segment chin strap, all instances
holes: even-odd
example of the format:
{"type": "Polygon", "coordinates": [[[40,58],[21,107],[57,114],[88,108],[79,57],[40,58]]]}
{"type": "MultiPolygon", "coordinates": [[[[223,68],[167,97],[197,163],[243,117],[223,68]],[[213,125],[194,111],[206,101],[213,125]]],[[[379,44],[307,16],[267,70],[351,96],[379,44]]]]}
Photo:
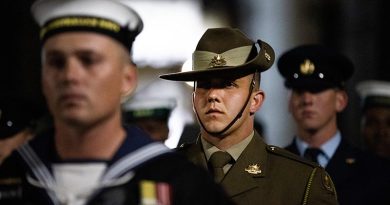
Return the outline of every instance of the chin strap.
{"type": "Polygon", "coordinates": [[[249,89],[249,92],[245,103],[238,114],[236,116],[224,129],[218,132],[212,132],[207,130],[201,120],[195,107],[194,105],[194,108],[196,116],[201,126],[208,134],[216,136],[220,136],[221,135],[225,132],[232,126],[233,126],[235,122],[241,118],[242,114],[246,107],[248,103],[254,87],[256,83],[255,82],[255,77],[256,71],[253,75],[249,89]]]}

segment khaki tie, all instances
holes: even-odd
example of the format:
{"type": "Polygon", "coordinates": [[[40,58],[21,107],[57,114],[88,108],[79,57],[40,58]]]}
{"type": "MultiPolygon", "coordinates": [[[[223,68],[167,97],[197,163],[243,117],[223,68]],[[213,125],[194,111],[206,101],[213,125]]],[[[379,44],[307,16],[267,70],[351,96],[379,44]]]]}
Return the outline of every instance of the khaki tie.
{"type": "Polygon", "coordinates": [[[318,162],[318,155],[324,152],[320,149],[316,148],[307,148],[304,153],[304,158],[305,158],[313,162],[319,163],[318,162]]]}
{"type": "Polygon", "coordinates": [[[214,177],[216,182],[219,183],[220,183],[224,176],[223,167],[227,164],[232,161],[232,158],[230,154],[226,152],[220,151],[218,151],[214,153],[210,156],[209,162],[213,170],[214,177]]]}

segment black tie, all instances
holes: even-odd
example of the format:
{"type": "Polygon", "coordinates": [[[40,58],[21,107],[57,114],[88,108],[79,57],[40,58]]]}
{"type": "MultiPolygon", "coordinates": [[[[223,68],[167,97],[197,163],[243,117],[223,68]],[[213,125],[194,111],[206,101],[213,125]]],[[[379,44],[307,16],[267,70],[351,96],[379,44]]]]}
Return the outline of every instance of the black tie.
{"type": "Polygon", "coordinates": [[[218,152],[213,153],[210,158],[209,161],[210,164],[213,169],[213,172],[215,180],[218,184],[222,180],[224,176],[223,167],[227,164],[232,161],[232,158],[230,154],[226,152],[220,151],[216,151],[218,152]]]}
{"type": "Polygon", "coordinates": [[[318,155],[322,153],[323,153],[321,149],[317,148],[307,148],[304,153],[304,158],[305,158],[311,161],[318,163],[318,155]]]}

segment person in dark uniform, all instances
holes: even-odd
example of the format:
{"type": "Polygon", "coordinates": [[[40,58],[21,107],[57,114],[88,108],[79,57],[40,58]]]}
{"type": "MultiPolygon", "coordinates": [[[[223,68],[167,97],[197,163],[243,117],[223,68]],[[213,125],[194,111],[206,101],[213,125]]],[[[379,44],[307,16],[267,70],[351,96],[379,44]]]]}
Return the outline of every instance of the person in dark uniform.
{"type": "Polygon", "coordinates": [[[16,96],[2,95],[0,98],[0,205],[11,204],[13,205],[21,203],[22,189],[21,187],[22,183],[22,173],[13,159],[11,153],[16,149],[27,141],[32,138],[34,132],[32,128],[33,121],[39,117],[39,113],[37,108],[33,106],[31,102],[16,96]]]}
{"type": "Polygon", "coordinates": [[[285,85],[291,92],[289,103],[289,109],[296,123],[297,131],[293,141],[286,149],[296,154],[311,160],[321,165],[330,175],[334,181],[340,205],[375,204],[389,204],[388,192],[389,194],[389,172],[386,173],[386,164],[368,153],[363,152],[349,144],[340,131],[337,124],[337,115],[344,110],[348,102],[348,97],[345,87],[346,81],[352,76],[354,69],[352,62],[345,56],[330,48],[320,45],[300,45],[282,54],[278,61],[278,70],[285,79],[285,85]]]}
{"type": "Polygon", "coordinates": [[[133,124],[139,127],[146,132],[151,136],[153,140],[164,142],[168,139],[169,133],[169,119],[172,111],[176,105],[176,99],[167,97],[168,98],[160,97],[143,97],[141,92],[139,96],[135,96],[129,101],[125,103],[122,107],[124,121],[130,124],[133,124]]]}
{"type": "Polygon", "coordinates": [[[117,1],[107,0],[39,0],[32,5],[32,12],[35,19],[41,27],[42,59],[42,88],[48,107],[53,119],[53,127],[38,135],[18,149],[22,165],[27,170],[23,183],[23,201],[27,204],[119,204],[230,204],[221,187],[219,187],[205,171],[197,167],[181,156],[172,152],[163,144],[155,141],[135,127],[122,125],[121,101],[134,91],[137,83],[137,74],[135,65],[131,59],[131,46],[137,35],[141,32],[143,23],[138,14],[126,4],[117,1]]]}
{"type": "Polygon", "coordinates": [[[209,170],[217,182],[221,184],[234,202],[241,205],[248,204],[337,204],[336,193],[331,179],[322,167],[304,160],[278,147],[267,145],[254,128],[254,114],[261,106],[264,101],[265,93],[260,88],[260,73],[270,68],[274,61],[274,52],[271,46],[260,40],[254,42],[238,29],[232,28],[211,28],[206,31],[201,38],[193,54],[192,71],[165,74],[160,76],[164,79],[178,81],[194,81],[193,102],[193,107],[201,128],[199,137],[196,143],[182,146],[178,150],[195,164],[209,170]]]}
{"type": "Polygon", "coordinates": [[[364,142],[365,148],[371,152],[379,156],[390,160],[390,81],[369,80],[360,82],[356,87],[356,89],[359,94],[361,98],[362,112],[362,126],[361,131],[364,142]]]}

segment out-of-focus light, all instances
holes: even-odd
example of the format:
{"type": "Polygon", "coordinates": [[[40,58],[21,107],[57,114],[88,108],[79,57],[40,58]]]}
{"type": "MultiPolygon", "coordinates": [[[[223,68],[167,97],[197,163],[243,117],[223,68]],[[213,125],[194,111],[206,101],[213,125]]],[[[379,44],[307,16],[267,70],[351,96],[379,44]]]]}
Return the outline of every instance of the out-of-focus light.
{"type": "MultiPolygon", "coordinates": [[[[181,72],[192,71],[192,59],[187,59],[183,64],[181,68],[181,72]]],[[[192,81],[187,81],[189,82],[185,82],[188,86],[192,87],[194,86],[194,82],[192,81]]]]}
{"type": "Polygon", "coordinates": [[[144,67],[149,66],[159,68],[180,64],[190,57],[196,45],[199,38],[206,29],[204,25],[202,8],[199,1],[187,1],[155,0],[151,1],[145,0],[138,0],[128,1],[120,0],[129,5],[137,11],[143,20],[144,24],[144,29],[136,39],[133,46],[133,58],[139,67],[144,67]]]}

